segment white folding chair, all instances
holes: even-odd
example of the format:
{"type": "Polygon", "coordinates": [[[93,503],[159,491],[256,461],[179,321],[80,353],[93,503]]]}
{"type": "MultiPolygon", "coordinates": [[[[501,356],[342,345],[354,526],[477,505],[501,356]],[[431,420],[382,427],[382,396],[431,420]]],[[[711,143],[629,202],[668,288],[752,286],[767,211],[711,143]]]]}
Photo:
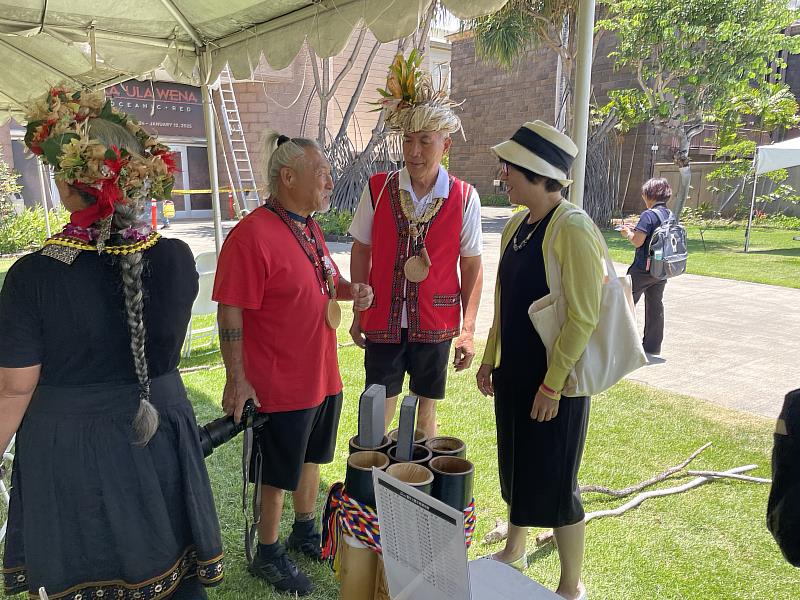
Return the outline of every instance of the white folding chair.
{"type": "MultiPolygon", "coordinates": [[[[217,303],[212,300],[212,296],[215,273],[213,270],[199,273],[199,290],[191,311],[192,317],[207,315],[217,315],[217,303]]],[[[216,319],[214,319],[213,325],[209,327],[195,328],[190,320],[183,348],[182,357],[189,357],[194,346],[198,345],[205,346],[213,344],[218,332],[216,319]]]]}
{"type": "Polygon", "coordinates": [[[216,252],[205,252],[195,256],[196,270],[200,274],[216,271],[217,261],[217,257],[216,252]]]}
{"type": "Polygon", "coordinates": [[[2,455],[2,461],[0,461],[0,495],[6,507],[6,519],[0,528],[0,541],[4,540],[7,529],[7,522],[8,508],[10,504],[10,496],[7,488],[5,484],[5,475],[10,471],[14,458],[12,451],[15,441],[15,435],[2,455]]]}

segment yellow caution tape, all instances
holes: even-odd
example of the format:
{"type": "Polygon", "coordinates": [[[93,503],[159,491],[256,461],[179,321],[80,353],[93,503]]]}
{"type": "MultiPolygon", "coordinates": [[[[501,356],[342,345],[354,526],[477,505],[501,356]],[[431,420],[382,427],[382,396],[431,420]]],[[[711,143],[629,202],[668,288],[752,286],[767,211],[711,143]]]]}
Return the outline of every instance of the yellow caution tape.
{"type": "MultiPolygon", "coordinates": [[[[172,195],[196,194],[207,193],[213,193],[213,189],[172,189],[172,195]]],[[[239,189],[227,187],[220,187],[219,190],[221,192],[225,192],[236,191],[237,193],[246,192],[257,191],[257,188],[247,188],[239,189]]]]}

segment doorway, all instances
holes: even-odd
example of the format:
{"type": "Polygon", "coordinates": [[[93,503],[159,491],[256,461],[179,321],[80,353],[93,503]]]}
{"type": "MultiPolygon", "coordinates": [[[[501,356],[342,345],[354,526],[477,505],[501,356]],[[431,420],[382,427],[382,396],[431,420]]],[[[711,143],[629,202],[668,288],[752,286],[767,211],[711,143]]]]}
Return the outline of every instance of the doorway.
{"type": "Polygon", "coordinates": [[[206,146],[183,144],[170,144],[171,149],[175,152],[175,160],[178,170],[175,176],[172,199],[175,205],[176,219],[191,218],[210,218],[212,214],[210,187],[208,168],[207,150],[206,146]]]}

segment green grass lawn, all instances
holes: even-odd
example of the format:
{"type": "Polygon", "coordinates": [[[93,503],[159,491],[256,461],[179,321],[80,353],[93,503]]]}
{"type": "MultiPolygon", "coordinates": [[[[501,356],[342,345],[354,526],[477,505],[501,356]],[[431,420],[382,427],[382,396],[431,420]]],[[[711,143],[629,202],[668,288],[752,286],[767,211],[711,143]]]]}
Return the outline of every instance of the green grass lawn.
{"type": "MultiPolygon", "coordinates": [[[[754,227],[752,231],[750,251],[744,254],[744,228],[739,226],[715,226],[704,231],[705,247],[701,238],[699,226],[687,226],[689,253],[687,273],[776,285],[787,287],[800,288],[800,242],[792,239],[800,235],[800,231],[767,227],[754,227]]],[[[616,261],[629,264],[633,259],[633,249],[629,242],[621,237],[617,231],[607,229],[604,233],[612,258],[616,261]]]]}
{"type": "MultiPolygon", "coordinates": [[[[719,599],[788,600],[800,597],[800,572],[786,565],[764,525],[768,486],[722,480],[679,495],[653,500],[622,516],[593,522],[588,526],[585,579],[592,598],[605,600],[650,599],[719,599]]],[[[721,470],[749,463],[760,465],[752,474],[769,477],[772,422],[728,410],[695,399],[625,382],[593,400],[589,434],[580,477],[581,483],[624,487],[643,480],[677,463],[709,440],[714,444],[694,462],[693,468],[721,470]]],[[[476,464],[475,492],[478,515],[476,540],[480,540],[506,512],[498,488],[492,403],[477,393],[473,371],[450,376],[446,401],[439,404],[440,433],[460,437],[468,443],[469,458],[476,464]]],[[[799,287],[800,250],[792,247],[791,237],[798,232],[771,229],[754,231],[752,255],[741,254],[741,230],[716,230],[705,232],[708,253],[703,253],[696,229],[690,229],[691,249],[690,272],[799,287]]],[[[244,571],[240,485],[240,443],[238,439],[218,449],[207,461],[223,530],[227,559],[227,576],[223,585],[210,593],[214,600],[238,600],[282,598],[244,571]]],[[[343,480],[347,439],[357,432],[357,399],[364,382],[362,351],[352,345],[340,349],[341,369],[345,387],[345,401],[335,462],[324,467],[320,499],[332,482],[343,480]]],[[[187,373],[184,378],[200,423],[218,417],[225,370],[217,369],[187,373]]],[[[552,588],[558,577],[558,560],[552,548],[534,549],[532,533],[529,543],[531,564],[526,575],[552,588]]],[[[318,584],[314,598],[336,598],[336,582],[328,567],[299,561],[318,584]]],[[[181,366],[218,365],[221,357],[214,347],[201,349],[181,366]]],[[[614,231],[608,237],[616,260],[629,263],[632,253],[614,231]]],[[[623,503],[593,494],[585,497],[587,512],[623,503]]],[[[468,551],[471,559],[498,548],[477,543],[468,551]]],[[[350,341],[345,328],[350,323],[348,312],[338,333],[340,342],[350,341]]],[[[0,258],[0,283],[12,261],[0,258]]],[[[288,532],[292,516],[287,506],[283,534],[288,532]]],[[[208,318],[195,320],[198,327],[210,323],[208,318]]]]}
{"type": "MultiPolygon", "coordinates": [[[[797,599],[800,588],[800,573],[786,564],[764,525],[768,486],[722,480],[679,495],[649,501],[625,515],[588,524],[585,578],[591,597],[604,600],[653,599],[797,599]]],[[[752,474],[769,477],[772,422],[725,409],[687,397],[663,392],[625,381],[593,401],[590,429],[580,476],[581,483],[625,488],[678,463],[708,440],[714,444],[693,463],[692,468],[720,470],[751,463],[760,465],[752,474]]],[[[500,547],[481,545],[480,540],[506,512],[498,488],[492,403],[477,393],[473,371],[449,376],[447,400],[439,405],[440,433],[460,437],[468,443],[468,456],[476,465],[475,493],[478,516],[476,540],[468,555],[473,559],[500,547]]],[[[215,600],[282,598],[244,570],[240,489],[240,443],[238,439],[218,449],[207,461],[223,529],[227,558],[225,583],[210,594],[215,600]]],[[[364,380],[362,351],[352,345],[339,350],[345,398],[335,461],[323,467],[320,502],[331,483],[343,480],[348,438],[357,432],[357,400],[364,380]]],[[[224,370],[185,374],[185,381],[201,423],[218,416],[224,370]]],[[[555,587],[558,575],[557,555],[550,546],[536,551],[532,532],[528,546],[531,565],[525,574],[547,586],[555,587]]],[[[300,559],[300,565],[310,573],[319,588],[312,598],[336,598],[337,585],[329,568],[300,559]]],[[[624,503],[590,493],[585,498],[587,512],[624,503]]],[[[293,513],[287,505],[283,526],[287,536],[293,513]]],[[[214,352],[192,363],[219,361],[219,355],[214,352]]],[[[339,339],[347,339],[342,328],[339,339]]]]}

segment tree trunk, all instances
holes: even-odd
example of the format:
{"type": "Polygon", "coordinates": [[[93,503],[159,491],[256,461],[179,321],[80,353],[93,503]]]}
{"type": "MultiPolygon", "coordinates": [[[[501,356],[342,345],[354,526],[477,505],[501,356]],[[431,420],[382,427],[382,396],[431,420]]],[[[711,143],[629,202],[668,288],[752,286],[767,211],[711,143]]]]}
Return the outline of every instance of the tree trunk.
{"type": "MultiPolygon", "coordinates": [[[[555,103],[554,126],[561,131],[567,131],[568,120],[571,74],[570,61],[565,59],[562,52],[558,51],[557,56],[556,91],[555,103]]],[[[569,14],[565,14],[563,18],[561,33],[560,34],[561,44],[563,48],[568,48],[570,40],[570,18],[569,14]]]]}
{"type": "Polygon", "coordinates": [[[345,136],[346,136],[348,127],[366,82],[373,62],[376,55],[382,44],[380,41],[376,41],[368,56],[357,85],[342,119],[342,123],[336,137],[335,143],[345,136]]]}
{"type": "Polygon", "coordinates": [[[679,219],[689,194],[691,179],[691,169],[689,155],[690,144],[691,140],[685,132],[681,130],[678,137],[679,141],[679,147],[674,153],[673,158],[674,162],[678,167],[680,176],[678,189],[675,194],[673,205],[673,211],[678,219],[679,219]]]}
{"type": "Polygon", "coordinates": [[[318,90],[319,94],[320,106],[317,141],[323,149],[326,144],[327,117],[328,105],[330,98],[330,59],[326,58],[322,60],[322,78],[321,89],[318,90]]]}
{"type": "Polygon", "coordinates": [[[680,127],[676,133],[679,140],[679,146],[673,156],[674,163],[678,166],[680,178],[679,188],[674,197],[673,207],[673,211],[678,221],[689,195],[691,182],[691,162],[689,154],[692,139],[697,135],[702,132],[704,127],[702,122],[690,125],[684,127],[680,127]]]}

